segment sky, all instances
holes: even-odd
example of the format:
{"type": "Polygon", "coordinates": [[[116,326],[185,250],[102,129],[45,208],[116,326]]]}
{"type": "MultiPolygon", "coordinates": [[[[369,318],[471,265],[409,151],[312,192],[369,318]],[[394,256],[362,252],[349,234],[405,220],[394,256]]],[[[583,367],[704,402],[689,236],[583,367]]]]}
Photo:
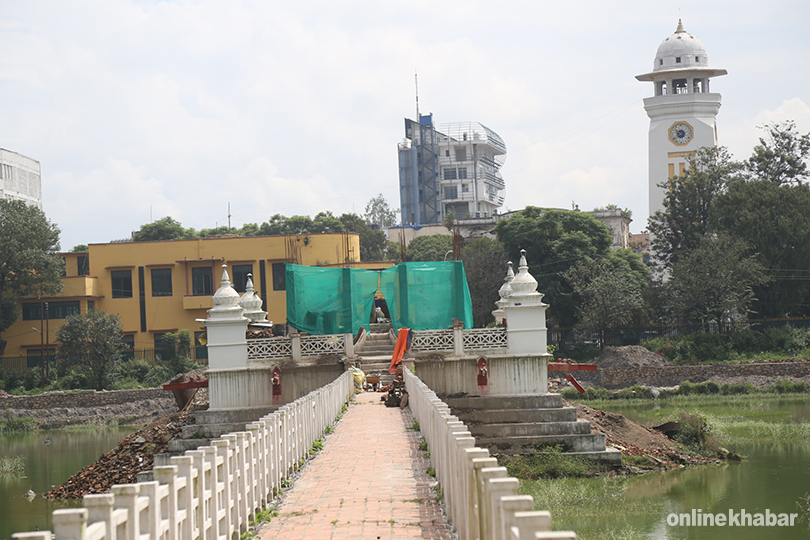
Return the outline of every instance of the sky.
{"type": "Polygon", "coordinates": [[[433,114],[435,123],[478,121],[501,135],[508,149],[502,173],[507,187],[504,211],[533,206],[590,209],[612,203],[633,211],[632,233],[647,229],[647,118],[642,101],[653,94],[652,83],[637,82],[635,76],[652,70],[656,49],[682,18],[685,29],[704,43],[712,67],[728,69],[728,75],[712,79],[712,91],[723,95],[717,121],[719,140],[738,160],[749,157],[765,123],[794,120],[802,133],[810,132],[810,2],[803,0],[624,1],[549,2],[537,0],[467,1],[268,1],[0,0],[0,146],[41,162],[44,212],[61,230],[62,248],[127,238],[141,225],[168,216],[198,230],[227,224],[229,209],[231,226],[267,221],[273,214],[313,216],[320,211],[363,213],[369,200],[381,192],[392,207],[399,207],[397,144],[404,136],[404,117],[416,117],[414,75],[418,73],[419,111],[433,114]]]}

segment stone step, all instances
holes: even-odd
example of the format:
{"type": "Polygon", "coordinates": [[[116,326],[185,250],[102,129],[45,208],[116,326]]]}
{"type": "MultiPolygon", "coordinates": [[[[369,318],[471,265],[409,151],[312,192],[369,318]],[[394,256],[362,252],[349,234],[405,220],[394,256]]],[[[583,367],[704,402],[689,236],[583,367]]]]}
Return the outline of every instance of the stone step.
{"type": "Polygon", "coordinates": [[[561,407],[563,408],[539,409],[506,409],[484,410],[479,409],[465,410],[451,409],[452,414],[456,416],[462,421],[469,424],[477,424],[481,423],[488,424],[541,422],[574,422],[577,418],[576,408],[572,407],[561,407]]]}
{"type": "Polygon", "coordinates": [[[370,347],[364,346],[355,350],[355,353],[361,356],[388,356],[389,358],[393,355],[394,349],[391,347],[380,347],[374,346],[370,347]]]}
{"type": "Polygon", "coordinates": [[[525,395],[474,396],[469,395],[461,397],[438,396],[452,409],[487,409],[491,410],[496,409],[542,409],[563,408],[563,400],[560,394],[551,394],[525,395]]]}
{"type": "Polygon", "coordinates": [[[605,435],[600,433],[591,433],[589,434],[545,435],[505,437],[476,437],[476,445],[487,448],[494,454],[503,454],[507,455],[520,454],[533,454],[549,446],[562,446],[566,452],[602,452],[606,451],[605,435]]]}
{"type": "Polygon", "coordinates": [[[622,453],[617,448],[607,447],[604,451],[584,452],[570,452],[569,455],[577,456],[614,466],[621,466],[622,462],[622,453]]]}
{"type": "Polygon", "coordinates": [[[468,425],[468,429],[474,437],[499,438],[509,438],[518,437],[578,435],[587,435],[591,433],[591,426],[589,421],[578,421],[566,422],[511,423],[468,425]]]}

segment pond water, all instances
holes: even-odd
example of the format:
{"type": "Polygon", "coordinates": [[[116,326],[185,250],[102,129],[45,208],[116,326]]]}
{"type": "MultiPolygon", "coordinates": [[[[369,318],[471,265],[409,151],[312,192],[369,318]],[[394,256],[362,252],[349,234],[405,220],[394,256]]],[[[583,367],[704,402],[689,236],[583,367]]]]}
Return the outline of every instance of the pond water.
{"type": "MultiPolygon", "coordinates": [[[[600,485],[608,497],[613,489],[619,508],[640,510],[618,511],[611,515],[588,515],[588,510],[562,519],[566,527],[583,534],[578,537],[613,538],[748,540],[768,538],[789,539],[810,539],[810,523],[797,520],[794,527],[702,526],[673,526],[667,523],[668,514],[705,513],[739,516],[743,509],[748,513],[798,513],[797,503],[810,492],[810,439],[801,435],[806,432],[793,426],[791,438],[765,437],[763,441],[751,437],[727,445],[748,458],[741,462],[729,462],[722,465],[652,473],[609,482],[598,479],[585,479],[581,481],[600,485]]],[[[754,427],[767,423],[806,423],[810,417],[810,396],[776,399],[747,399],[713,404],[704,402],[695,407],[675,407],[684,410],[695,410],[724,422],[727,430],[735,422],[757,423],[754,427]]],[[[603,403],[599,405],[647,425],[656,425],[656,420],[668,418],[667,405],[653,404],[625,406],[603,403]]]]}
{"type": "Polygon", "coordinates": [[[48,500],[40,496],[53,486],[61,484],[82,468],[88,465],[113,448],[127,435],[132,432],[132,428],[107,428],[88,431],[41,431],[0,435],[0,458],[22,457],[25,467],[23,476],[0,475],[0,540],[10,540],[12,533],[37,530],[52,530],[51,517],[53,510],[70,506],[69,503],[48,500]],[[29,489],[37,494],[31,502],[24,496],[29,489]]]}

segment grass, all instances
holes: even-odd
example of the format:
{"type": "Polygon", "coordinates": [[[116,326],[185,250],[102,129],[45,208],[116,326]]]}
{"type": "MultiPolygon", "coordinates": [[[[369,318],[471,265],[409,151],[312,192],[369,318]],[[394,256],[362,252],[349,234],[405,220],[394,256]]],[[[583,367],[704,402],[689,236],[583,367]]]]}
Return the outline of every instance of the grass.
{"type": "Polygon", "coordinates": [[[587,459],[565,453],[561,447],[556,446],[545,448],[534,454],[528,455],[500,456],[498,460],[500,465],[507,468],[508,475],[523,480],[534,480],[567,477],[582,477],[591,476],[595,473],[603,471],[604,467],[597,463],[587,459]]]}
{"type": "Polygon", "coordinates": [[[0,419],[0,434],[5,433],[17,432],[34,431],[36,430],[34,418],[30,417],[24,417],[22,418],[18,418],[0,419]]]}
{"type": "Polygon", "coordinates": [[[14,457],[0,457],[0,476],[4,475],[15,476],[22,476],[25,470],[25,466],[23,458],[19,456],[14,457]]]}
{"type": "Polygon", "coordinates": [[[609,527],[606,523],[608,517],[614,524],[616,517],[628,517],[649,516],[651,520],[658,520],[665,511],[665,502],[651,498],[627,499],[624,495],[627,477],[608,477],[597,480],[582,478],[563,478],[521,481],[520,493],[531,495],[534,499],[534,510],[549,510],[553,517],[553,530],[576,530],[578,540],[603,540],[607,538],[618,540],[633,540],[637,538],[649,538],[627,524],[609,527]]]}

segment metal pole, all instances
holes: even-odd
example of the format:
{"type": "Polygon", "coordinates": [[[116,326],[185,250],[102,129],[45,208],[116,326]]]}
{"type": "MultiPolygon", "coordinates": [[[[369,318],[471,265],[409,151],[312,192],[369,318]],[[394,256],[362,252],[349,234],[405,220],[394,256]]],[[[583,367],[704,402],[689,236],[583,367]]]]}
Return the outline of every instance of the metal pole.
{"type": "Polygon", "coordinates": [[[41,387],[44,388],[45,386],[44,357],[44,337],[43,332],[44,326],[43,322],[44,312],[44,308],[42,296],[42,287],[41,285],[39,298],[40,300],[40,328],[41,344],[40,353],[41,383],[41,387]]]}

